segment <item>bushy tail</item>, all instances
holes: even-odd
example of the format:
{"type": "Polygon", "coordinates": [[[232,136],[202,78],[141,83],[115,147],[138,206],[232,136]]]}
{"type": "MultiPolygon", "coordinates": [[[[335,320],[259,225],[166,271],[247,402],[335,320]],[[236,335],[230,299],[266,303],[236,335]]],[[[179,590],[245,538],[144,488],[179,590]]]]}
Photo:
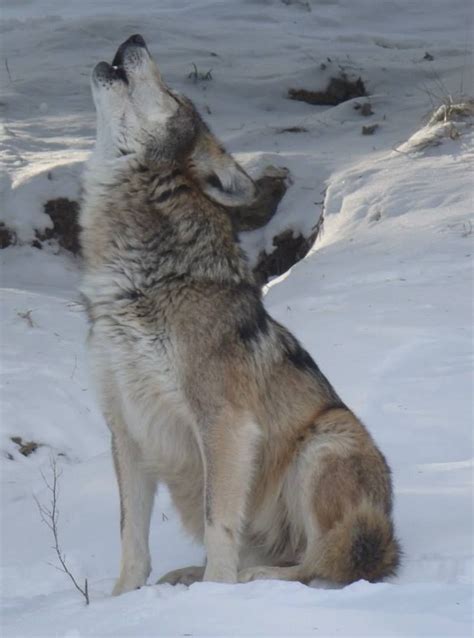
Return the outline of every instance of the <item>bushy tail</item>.
{"type": "Polygon", "coordinates": [[[348,583],[363,579],[374,582],[395,574],[400,562],[401,552],[399,544],[394,535],[393,525],[389,516],[368,501],[364,501],[352,509],[348,510],[343,519],[334,525],[323,537],[318,544],[317,555],[310,557],[317,562],[313,566],[315,576],[335,582],[342,583],[348,583]]]}

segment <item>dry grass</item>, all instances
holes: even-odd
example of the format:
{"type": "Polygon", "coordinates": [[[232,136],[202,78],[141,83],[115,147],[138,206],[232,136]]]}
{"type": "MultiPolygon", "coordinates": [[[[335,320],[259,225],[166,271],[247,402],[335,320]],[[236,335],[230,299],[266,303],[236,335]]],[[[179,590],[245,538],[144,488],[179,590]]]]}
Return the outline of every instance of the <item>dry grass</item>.
{"type": "Polygon", "coordinates": [[[456,120],[463,119],[470,117],[474,117],[474,99],[470,98],[460,101],[456,101],[450,96],[448,96],[441,106],[437,107],[432,113],[428,121],[427,126],[433,126],[440,123],[445,123],[452,122],[456,120]]]}

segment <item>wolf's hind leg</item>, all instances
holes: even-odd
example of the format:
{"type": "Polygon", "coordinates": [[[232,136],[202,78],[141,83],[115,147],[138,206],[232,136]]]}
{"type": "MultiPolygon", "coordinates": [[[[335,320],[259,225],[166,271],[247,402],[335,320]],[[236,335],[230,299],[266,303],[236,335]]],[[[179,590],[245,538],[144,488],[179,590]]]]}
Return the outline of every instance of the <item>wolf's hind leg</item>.
{"type": "Polygon", "coordinates": [[[112,449],[120,496],[122,555],[120,576],[113,590],[113,595],[117,595],[139,588],[145,584],[151,570],[151,564],[148,541],[150,522],[157,480],[143,469],[142,456],[137,445],[122,429],[113,431],[112,442],[112,449]]]}

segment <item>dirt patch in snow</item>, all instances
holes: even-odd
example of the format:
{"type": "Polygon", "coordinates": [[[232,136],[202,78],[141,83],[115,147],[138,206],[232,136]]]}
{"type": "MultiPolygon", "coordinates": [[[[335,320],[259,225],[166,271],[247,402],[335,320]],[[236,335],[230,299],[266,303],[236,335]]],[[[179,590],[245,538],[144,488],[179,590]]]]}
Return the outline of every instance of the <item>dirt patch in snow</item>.
{"type": "Polygon", "coordinates": [[[316,91],[301,89],[290,88],[288,92],[288,97],[294,100],[303,101],[310,104],[334,106],[351,99],[361,97],[367,96],[367,91],[364,82],[360,77],[355,80],[350,80],[344,72],[338,77],[332,77],[324,91],[316,91]]]}
{"type": "Polygon", "coordinates": [[[80,251],[79,236],[80,229],[78,221],[79,211],[79,205],[76,201],[65,198],[58,198],[47,202],[44,207],[44,211],[51,219],[53,223],[53,228],[48,228],[41,232],[36,231],[36,237],[39,242],[47,241],[52,239],[56,240],[61,247],[77,255],[80,251]]]}
{"type": "Polygon", "coordinates": [[[262,285],[269,281],[272,277],[279,276],[288,270],[296,263],[305,257],[313,245],[323,225],[323,216],[322,214],[309,236],[305,236],[301,234],[294,235],[291,229],[286,230],[273,238],[273,242],[274,249],[271,253],[261,252],[258,258],[257,264],[254,269],[254,273],[258,283],[262,285]]]}
{"type": "Polygon", "coordinates": [[[11,441],[18,446],[18,450],[22,455],[27,457],[37,450],[42,444],[32,441],[24,441],[20,436],[11,437],[11,441]]]}
{"type": "Polygon", "coordinates": [[[263,227],[270,221],[276,212],[279,204],[291,182],[288,169],[269,166],[265,171],[263,175],[255,181],[257,188],[257,195],[252,205],[239,207],[231,209],[231,214],[235,222],[238,231],[248,231],[263,227]]]}
{"type": "Polygon", "coordinates": [[[0,249],[5,248],[11,245],[16,243],[16,238],[15,233],[8,228],[3,222],[0,222],[0,249]]]}

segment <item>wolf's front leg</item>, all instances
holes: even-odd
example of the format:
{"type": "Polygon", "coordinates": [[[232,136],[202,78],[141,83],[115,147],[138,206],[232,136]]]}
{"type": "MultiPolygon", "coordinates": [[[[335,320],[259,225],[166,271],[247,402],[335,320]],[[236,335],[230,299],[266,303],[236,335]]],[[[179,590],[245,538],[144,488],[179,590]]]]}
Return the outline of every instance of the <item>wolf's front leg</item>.
{"type": "Polygon", "coordinates": [[[245,519],[246,502],[251,485],[259,436],[259,430],[255,423],[247,416],[238,415],[227,409],[214,424],[204,433],[204,449],[206,476],[205,495],[205,544],[208,557],[203,580],[232,583],[237,581],[239,546],[241,528],[245,519]]]}
{"type": "Polygon", "coordinates": [[[112,447],[114,462],[120,493],[122,554],[120,576],[113,590],[113,595],[117,595],[139,588],[145,584],[151,570],[151,564],[148,541],[150,522],[156,486],[156,479],[144,470],[141,453],[137,445],[122,429],[114,432],[112,438],[112,447]]]}

